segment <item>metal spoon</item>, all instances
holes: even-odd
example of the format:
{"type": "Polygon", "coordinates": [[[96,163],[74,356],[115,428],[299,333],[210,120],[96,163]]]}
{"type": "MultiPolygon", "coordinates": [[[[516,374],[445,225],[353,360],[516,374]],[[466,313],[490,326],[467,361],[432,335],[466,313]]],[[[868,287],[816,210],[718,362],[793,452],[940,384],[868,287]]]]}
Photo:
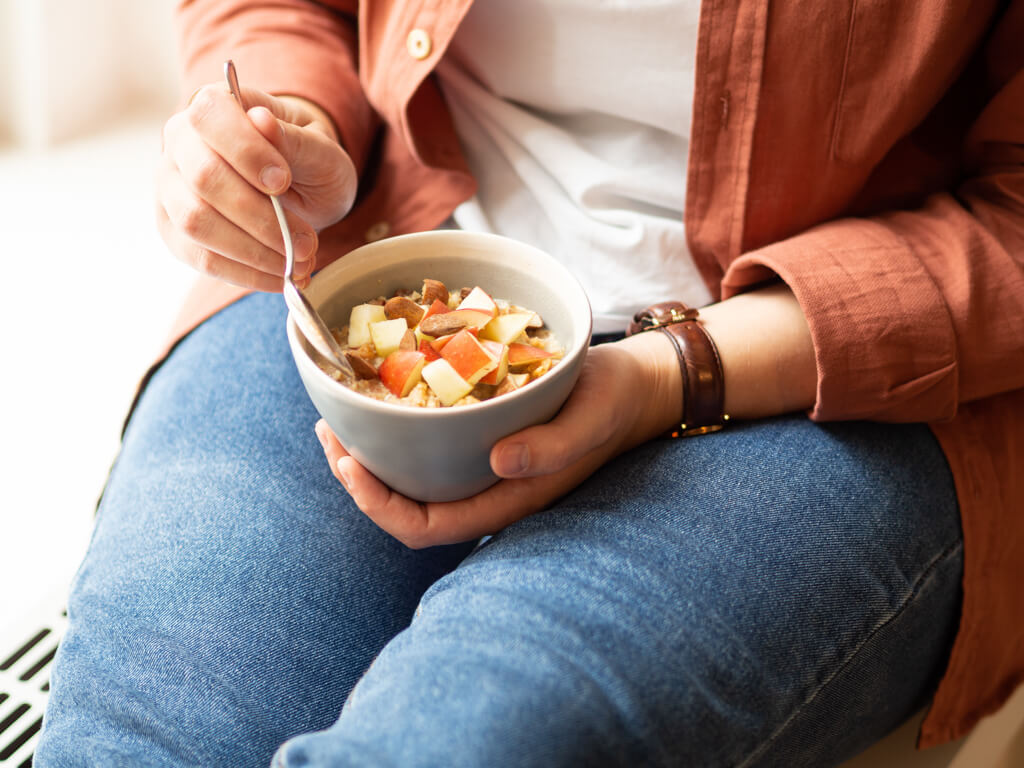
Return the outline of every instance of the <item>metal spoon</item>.
{"type": "MultiPolygon", "coordinates": [[[[283,295],[286,304],[296,322],[298,329],[316,351],[330,364],[336,368],[346,380],[351,381],[356,378],[353,369],[325,323],[293,280],[294,256],[292,239],[285,215],[279,200],[275,195],[269,195],[283,236],[286,263],[284,276],[283,295]]],[[[229,59],[224,66],[225,75],[230,92],[242,108],[246,111],[246,106],[242,98],[235,65],[229,59]]]]}

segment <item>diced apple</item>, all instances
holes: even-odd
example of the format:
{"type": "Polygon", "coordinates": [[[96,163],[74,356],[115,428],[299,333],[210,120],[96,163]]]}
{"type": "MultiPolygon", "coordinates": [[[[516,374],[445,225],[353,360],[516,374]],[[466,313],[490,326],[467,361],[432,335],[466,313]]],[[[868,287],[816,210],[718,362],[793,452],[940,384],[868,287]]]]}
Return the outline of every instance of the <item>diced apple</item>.
{"type": "Polygon", "coordinates": [[[487,323],[480,331],[480,338],[489,339],[504,345],[511,344],[525,331],[532,319],[533,315],[526,313],[512,313],[497,316],[487,323]]]}
{"type": "Polygon", "coordinates": [[[406,321],[400,317],[395,319],[369,323],[370,337],[378,356],[386,358],[393,352],[399,348],[408,328],[406,321]]]}
{"type": "Polygon", "coordinates": [[[462,309],[457,309],[449,313],[450,316],[457,318],[464,322],[465,327],[477,331],[482,328],[493,319],[493,316],[479,309],[470,309],[466,308],[462,309]]]}
{"type": "Polygon", "coordinates": [[[422,318],[420,318],[420,323],[424,319],[439,314],[445,314],[452,311],[447,304],[437,299],[435,299],[429,306],[422,318]]]}
{"type": "Polygon", "coordinates": [[[388,355],[381,364],[378,370],[378,375],[382,383],[397,397],[405,397],[419,381],[426,361],[425,355],[419,351],[399,349],[388,355]]]}
{"type": "Polygon", "coordinates": [[[510,367],[517,367],[535,363],[553,356],[553,354],[541,348],[529,344],[513,343],[509,345],[508,359],[510,367]]]}
{"type": "Polygon", "coordinates": [[[480,379],[480,383],[495,385],[500,384],[504,379],[508,371],[508,347],[504,344],[488,340],[481,340],[481,345],[494,357],[498,360],[498,366],[480,379]]]}
{"type": "Polygon", "coordinates": [[[418,351],[424,354],[427,362],[431,362],[438,359],[442,359],[440,353],[434,349],[431,342],[425,339],[422,339],[419,344],[418,351]]]}
{"type": "Polygon", "coordinates": [[[424,365],[420,375],[445,406],[450,406],[472,391],[473,386],[462,378],[447,360],[439,359],[424,365]]]}
{"type": "Polygon", "coordinates": [[[462,300],[455,310],[476,310],[486,313],[491,318],[498,316],[499,310],[497,305],[490,295],[478,286],[472,289],[462,300]]]}
{"type": "Polygon", "coordinates": [[[439,353],[443,350],[444,346],[456,335],[453,333],[430,340],[430,344],[435,351],[439,353]]]}
{"type": "Polygon", "coordinates": [[[354,306],[350,314],[348,336],[348,347],[357,348],[371,341],[369,326],[372,323],[383,321],[387,319],[383,306],[372,304],[363,304],[354,306]]]}
{"type": "Polygon", "coordinates": [[[474,384],[487,374],[498,366],[498,359],[490,354],[476,337],[464,328],[456,334],[444,347],[441,351],[441,356],[450,363],[456,372],[468,383],[474,384]]]}

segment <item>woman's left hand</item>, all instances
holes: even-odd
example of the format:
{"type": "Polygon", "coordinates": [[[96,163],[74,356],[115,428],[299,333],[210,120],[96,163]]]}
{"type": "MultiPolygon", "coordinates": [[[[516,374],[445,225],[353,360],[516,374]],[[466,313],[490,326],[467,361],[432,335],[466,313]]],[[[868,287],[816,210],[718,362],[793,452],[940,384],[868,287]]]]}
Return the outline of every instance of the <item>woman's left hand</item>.
{"type": "Polygon", "coordinates": [[[541,510],[576,487],[608,460],[666,430],[682,414],[681,381],[674,351],[662,334],[643,334],[590,349],[577,385],[561,410],[551,422],[522,430],[497,442],[490,453],[491,468],[503,480],[471,498],[449,502],[421,503],[394,492],[350,456],[323,420],[315,426],[332,471],[362,511],[378,525],[412,549],[464,541],[496,532],[521,518],[541,510]]]}

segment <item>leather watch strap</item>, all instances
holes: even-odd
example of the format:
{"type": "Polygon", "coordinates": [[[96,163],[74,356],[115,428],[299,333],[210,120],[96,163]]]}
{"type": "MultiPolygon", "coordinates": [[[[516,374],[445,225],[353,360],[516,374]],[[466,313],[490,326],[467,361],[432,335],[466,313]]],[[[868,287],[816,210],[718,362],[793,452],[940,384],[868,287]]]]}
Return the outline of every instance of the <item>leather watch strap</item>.
{"type": "Polygon", "coordinates": [[[700,312],[679,302],[661,302],[637,313],[627,331],[627,335],[653,330],[664,332],[676,349],[683,385],[683,420],[680,428],[669,433],[672,437],[702,434],[719,430],[729,418],[724,412],[724,376],[718,351],[712,339],[698,319],[700,312]]]}

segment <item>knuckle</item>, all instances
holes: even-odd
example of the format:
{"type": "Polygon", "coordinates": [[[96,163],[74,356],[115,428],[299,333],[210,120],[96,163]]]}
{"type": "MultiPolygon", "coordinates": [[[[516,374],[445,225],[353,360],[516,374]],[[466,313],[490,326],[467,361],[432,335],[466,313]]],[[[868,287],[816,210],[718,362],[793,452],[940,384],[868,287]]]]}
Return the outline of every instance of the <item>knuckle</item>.
{"type": "Polygon", "coordinates": [[[201,200],[196,200],[184,206],[178,214],[176,223],[180,230],[193,239],[199,239],[205,232],[209,216],[209,206],[201,200]]]}
{"type": "Polygon", "coordinates": [[[195,251],[192,262],[194,268],[203,273],[212,277],[217,278],[221,276],[220,261],[216,254],[209,250],[204,248],[200,248],[195,251]]]}
{"type": "Polygon", "coordinates": [[[566,438],[562,436],[558,436],[553,438],[546,448],[549,455],[549,461],[553,468],[560,469],[565,467],[570,464],[574,454],[572,446],[566,438]]]}
{"type": "Polygon", "coordinates": [[[192,184],[194,188],[199,191],[209,191],[215,188],[222,175],[222,166],[223,162],[220,157],[213,153],[209,153],[200,160],[196,165],[192,173],[192,184]]]}
{"type": "Polygon", "coordinates": [[[185,111],[189,124],[199,130],[216,107],[219,101],[220,89],[212,85],[208,85],[199,89],[185,111]]]}
{"type": "Polygon", "coordinates": [[[209,273],[212,267],[213,259],[211,252],[206,249],[198,248],[193,252],[191,261],[194,267],[198,270],[205,273],[209,273]]]}

